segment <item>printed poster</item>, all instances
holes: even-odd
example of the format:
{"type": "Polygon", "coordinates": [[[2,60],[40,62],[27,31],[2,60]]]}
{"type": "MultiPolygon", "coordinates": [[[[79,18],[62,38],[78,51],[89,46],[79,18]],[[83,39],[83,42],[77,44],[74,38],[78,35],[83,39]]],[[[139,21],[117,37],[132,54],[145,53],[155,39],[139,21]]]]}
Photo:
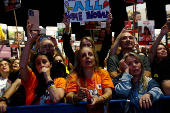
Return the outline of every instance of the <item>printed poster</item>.
{"type": "Polygon", "coordinates": [[[8,11],[22,7],[21,6],[21,0],[3,0],[4,2],[5,7],[6,11],[8,11]]]}
{"type": "MultiPolygon", "coordinates": [[[[147,12],[146,14],[147,10],[146,7],[146,3],[142,3],[144,4],[137,4],[136,6],[136,10],[135,25],[135,29],[138,29],[138,21],[141,21],[148,20],[147,17],[147,12]]],[[[133,30],[133,5],[126,7],[126,11],[128,16],[128,21],[132,22],[131,23],[131,27],[133,30]]]]}
{"type": "Polygon", "coordinates": [[[23,27],[19,27],[18,25],[18,34],[17,36],[17,31],[16,26],[8,26],[8,33],[10,45],[13,46],[18,47],[18,43],[21,45],[25,45],[24,36],[25,38],[24,34],[24,30],[23,27]]]}
{"type": "MultiPolygon", "coordinates": [[[[59,42],[63,42],[63,41],[62,37],[65,31],[65,24],[63,23],[57,23],[58,32],[56,32],[56,35],[59,42]]],[[[71,24],[70,22],[69,29],[69,33],[71,33],[71,24]]]]}
{"type": "Polygon", "coordinates": [[[138,40],[140,45],[150,45],[154,42],[155,38],[154,34],[155,35],[154,31],[155,33],[154,26],[155,28],[155,24],[154,20],[149,20],[147,21],[138,21],[139,32],[139,36],[138,40]]]}
{"type": "Polygon", "coordinates": [[[82,22],[93,21],[106,21],[107,17],[107,16],[110,12],[109,4],[109,0],[64,0],[64,7],[65,15],[69,18],[70,22],[79,22],[84,21],[82,22]]]}

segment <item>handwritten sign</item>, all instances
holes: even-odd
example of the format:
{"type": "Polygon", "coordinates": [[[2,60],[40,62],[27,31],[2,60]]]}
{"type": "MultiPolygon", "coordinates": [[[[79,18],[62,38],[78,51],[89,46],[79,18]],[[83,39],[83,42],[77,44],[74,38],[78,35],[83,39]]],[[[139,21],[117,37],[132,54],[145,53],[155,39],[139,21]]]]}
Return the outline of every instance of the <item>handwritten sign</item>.
{"type": "Polygon", "coordinates": [[[70,22],[78,22],[85,21],[83,22],[90,21],[106,21],[107,17],[107,16],[110,12],[109,4],[109,0],[64,0],[64,5],[65,15],[69,18],[70,22]]]}

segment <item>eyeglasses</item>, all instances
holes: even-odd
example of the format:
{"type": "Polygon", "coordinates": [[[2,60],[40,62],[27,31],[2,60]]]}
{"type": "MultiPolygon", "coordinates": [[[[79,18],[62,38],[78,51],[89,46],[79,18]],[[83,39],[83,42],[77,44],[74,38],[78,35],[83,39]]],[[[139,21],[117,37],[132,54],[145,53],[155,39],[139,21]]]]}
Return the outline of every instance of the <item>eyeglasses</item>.
{"type": "Polygon", "coordinates": [[[46,45],[43,45],[42,48],[53,48],[54,46],[50,44],[46,45]]]}

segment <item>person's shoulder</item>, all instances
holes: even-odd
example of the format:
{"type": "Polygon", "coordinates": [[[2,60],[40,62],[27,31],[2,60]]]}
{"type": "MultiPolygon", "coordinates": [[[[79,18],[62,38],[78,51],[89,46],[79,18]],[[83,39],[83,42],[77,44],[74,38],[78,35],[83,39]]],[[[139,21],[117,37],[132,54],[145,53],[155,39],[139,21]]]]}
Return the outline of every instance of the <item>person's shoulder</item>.
{"type": "Polygon", "coordinates": [[[107,58],[115,61],[116,60],[118,60],[118,54],[114,55],[107,58]]]}
{"type": "Polygon", "coordinates": [[[100,70],[96,72],[99,74],[102,78],[102,76],[106,76],[110,74],[109,73],[108,71],[104,69],[100,69],[100,70]]]}

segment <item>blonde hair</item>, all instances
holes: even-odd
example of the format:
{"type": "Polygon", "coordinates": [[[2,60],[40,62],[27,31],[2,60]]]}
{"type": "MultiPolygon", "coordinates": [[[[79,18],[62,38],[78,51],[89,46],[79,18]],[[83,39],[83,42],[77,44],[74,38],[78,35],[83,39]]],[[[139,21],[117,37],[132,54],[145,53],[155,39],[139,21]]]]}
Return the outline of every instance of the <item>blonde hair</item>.
{"type": "Polygon", "coordinates": [[[84,73],[82,68],[80,64],[80,57],[81,59],[80,55],[81,51],[86,48],[90,49],[93,53],[95,61],[94,72],[96,71],[99,72],[101,68],[98,66],[98,60],[94,51],[95,50],[89,47],[81,47],[83,48],[79,48],[81,49],[76,52],[75,63],[73,68],[70,72],[70,74],[77,73],[73,75],[77,76],[76,77],[77,79],[77,83],[80,87],[81,86],[80,83],[80,79],[82,79],[82,83],[81,83],[85,88],[87,85],[86,76],[85,78],[84,73]]]}
{"type": "Polygon", "coordinates": [[[130,53],[126,53],[123,58],[124,59],[125,59],[130,56],[135,56],[133,57],[138,58],[136,59],[140,62],[141,66],[141,75],[139,76],[141,76],[139,81],[139,85],[142,81],[143,83],[143,90],[141,91],[143,91],[147,88],[148,82],[146,75],[145,77],[145,72],[143,63],[138,55],[132,52],[128,52],[130,53]]]}

